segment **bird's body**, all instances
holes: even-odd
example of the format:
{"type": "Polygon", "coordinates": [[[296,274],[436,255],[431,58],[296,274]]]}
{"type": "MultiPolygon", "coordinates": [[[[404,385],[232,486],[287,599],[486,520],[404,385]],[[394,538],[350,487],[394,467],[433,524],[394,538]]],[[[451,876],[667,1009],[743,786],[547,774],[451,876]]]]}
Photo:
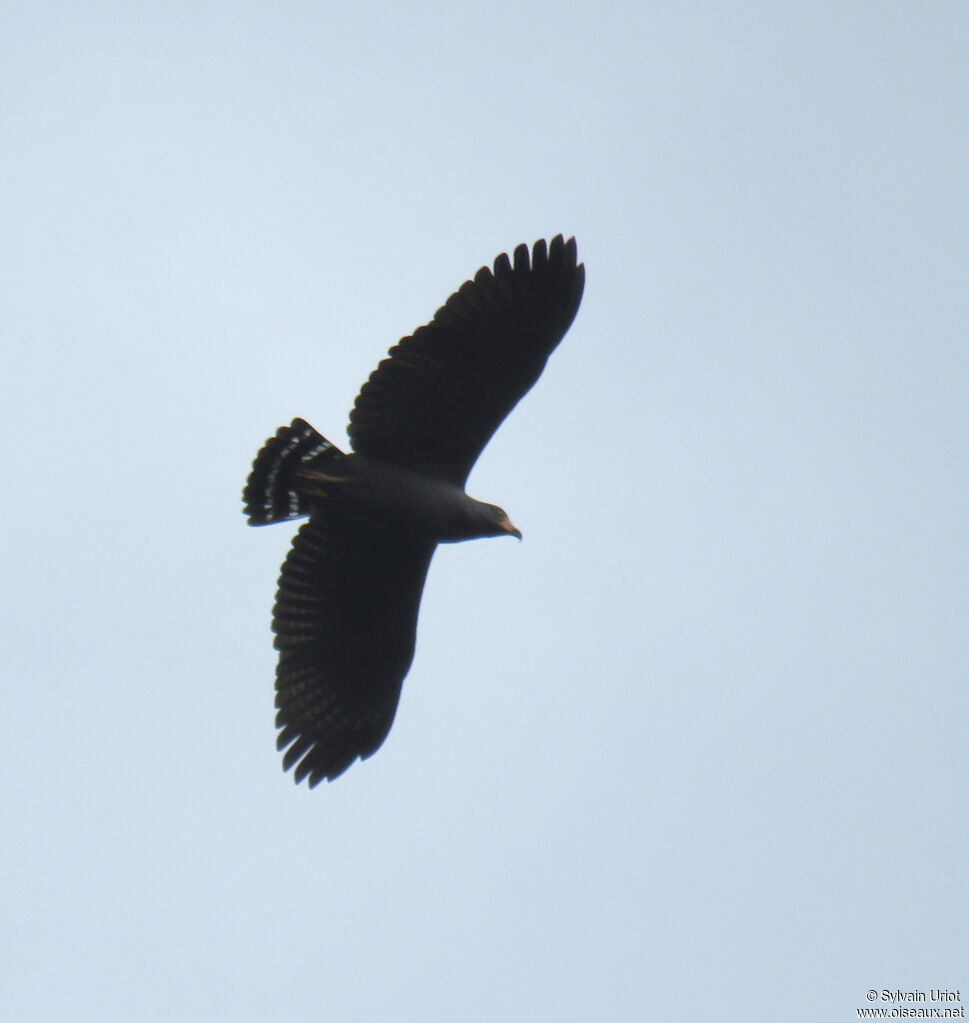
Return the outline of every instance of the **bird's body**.
{"type": "Polygon", "coordinates": [[[550,242],[516,248],[513,263],[504,255],[463,285],[429,323],[395,346],[363,387],[350,418],[351,454],[343,453],[300,418],[279,429],[258,454],[243,495],[250,524],[259,525],[307,516],[282,567],[273,622],[279,658],[277,673],[278,742],[287,769],[297,763],[295,781],[308,777],[310,786],[339,775],[355,760],[377,750],[392,725],[402,682],[413,656],[418,608],[428,566],[436,544],[506,534],[522,537],[501,508],[472,499],[463,491],[467,475],[491,434],[538,377],[575,315],[583,291],[584,269],[576,260],[575,242],[558,236],[550,242]]]}
{"type": "Polygon", "coordinates": [[[454,542],[515,531],[504,526],[500,510],[469,497],[459,486],[445,482],[428,487],[426,477],[405,468],[356,456],[350,460],[349,474],[343,478],[307,472],[303,476],[307,493],[320,502],[325,502],[325,511],[367,529],[434,543],[454,542]]]}

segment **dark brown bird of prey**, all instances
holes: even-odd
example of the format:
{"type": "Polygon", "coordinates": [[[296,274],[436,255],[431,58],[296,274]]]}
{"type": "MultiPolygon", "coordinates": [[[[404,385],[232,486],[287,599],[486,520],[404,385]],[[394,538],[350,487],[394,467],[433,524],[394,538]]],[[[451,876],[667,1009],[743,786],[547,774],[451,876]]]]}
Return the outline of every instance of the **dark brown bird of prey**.
{"type": "Polygon", "coordinates": [[[419,601],[436,544],[503,535],[521,536],[502,508],[469,498],[463,489],[470,470],[492,434],[536,380],[576,314],[583,291],[585,269],[577,261],[575,240],[558,237],[502,255],[459,288],[429,322],[393,347],[362,388],[349,418],[350,455],[342,452],[301,418],[278,430],[257,455],[243,495],[249,525],[262,525],[306,516],[282,567],[272,621],[279,657],[276,675],[278,750],[286,750],[282,765],[311,786],[341,775],[357,757],[366,758],[381,746],[393,722],[403,681],[413,658],[419,601]]]}

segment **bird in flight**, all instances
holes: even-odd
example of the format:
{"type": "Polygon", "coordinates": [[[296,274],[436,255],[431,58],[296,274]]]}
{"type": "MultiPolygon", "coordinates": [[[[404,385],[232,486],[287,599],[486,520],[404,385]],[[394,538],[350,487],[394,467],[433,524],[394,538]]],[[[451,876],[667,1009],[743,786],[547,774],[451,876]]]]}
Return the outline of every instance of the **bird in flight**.
{"type": "Polygon", "coordinates": [[[296,535],[281,570],[272,620],[278,659],[276,675],[277,742],[286,771],[295,765],[294,779],[313,785],[338,777],[357,759],[373,755],[388,734],[414,651],[419,604],[430,560],[437,544],[501,535],[522,536],[502,508],[470,498],[463,489],[470,470],[495,430],[534,383],[575,317],[584,287],[584,266],[577,263],[575,240],[560,236],[502,255],[462,285],[428,323],[395,345],[363,386],[354,404],[348,429],[352,453],[344,453],[301,418],[278,430],[258,452],[242,496],[250,526],[308,517],[296,535]]]}

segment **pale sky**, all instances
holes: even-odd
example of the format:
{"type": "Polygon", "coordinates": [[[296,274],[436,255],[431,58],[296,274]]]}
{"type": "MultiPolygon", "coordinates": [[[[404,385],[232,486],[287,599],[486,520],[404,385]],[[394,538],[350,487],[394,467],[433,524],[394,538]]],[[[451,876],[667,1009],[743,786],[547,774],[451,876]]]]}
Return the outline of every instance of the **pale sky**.
{"type": "Polygon", "coordinates": [[[7,526],[2,532],[4,931],[0,1018],[6,1021],[437,1021],[852,1020],[889,990],[969,989],[966,781],[969,655],[969,240],[966,3],[357,4],[9,4],[0,15],[2,404],[7,526]],[[356,391],[385,352],[496,254],[556,233],[575,234],[588,276],[584,304],[543,377],[500,430],[471,476],[469,492],[507,509],[525,541],[484,540],[440,549],[428,577],[413,664],[391,736],[375,756],[312,792],[283,773],[274,746],[271,604],[292,527],[247,528],[239,495],[263,439],[298,414],[340,445],[356,391]]]}

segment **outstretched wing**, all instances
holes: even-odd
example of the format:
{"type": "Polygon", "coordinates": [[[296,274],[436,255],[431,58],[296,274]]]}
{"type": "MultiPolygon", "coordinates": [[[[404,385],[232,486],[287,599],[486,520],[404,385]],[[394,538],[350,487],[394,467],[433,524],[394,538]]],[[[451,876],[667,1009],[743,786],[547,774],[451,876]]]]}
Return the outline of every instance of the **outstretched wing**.
{"type": "Polygon", "coordinates": [[[284,770],[296,764],[295,781],[308,777],[310,786],[338,776],[358,757],[368,757],[380,747],[393,722],[401,687],[413,657],[419,602],[434,546],[360,530],[342,522],[316,515],[300,529],[281,570],[273,623],[279,655],[276,684],[278,749],[285,749],[284,770]]]}
{"type": "Polygon", "coordinates": [[[549,243],[537,241],[530,254],[526,245],[516,247],[512,262],[506,254],[496,258],[493,271],[484,267],[447,300],[431,322],[397,344],[375,370],[356,399],[348,430],[354,450],[367,457],[395,464],[462,486],[479,454],[501,422],[540,376],[548,357],[560,341],[576,314],[584,286],[584,267],[576,262],[576,240],[564,241],[560,234],[549,243]]]}

